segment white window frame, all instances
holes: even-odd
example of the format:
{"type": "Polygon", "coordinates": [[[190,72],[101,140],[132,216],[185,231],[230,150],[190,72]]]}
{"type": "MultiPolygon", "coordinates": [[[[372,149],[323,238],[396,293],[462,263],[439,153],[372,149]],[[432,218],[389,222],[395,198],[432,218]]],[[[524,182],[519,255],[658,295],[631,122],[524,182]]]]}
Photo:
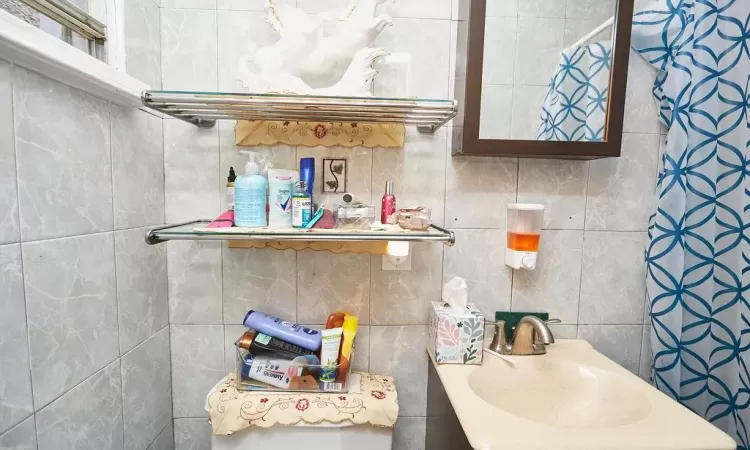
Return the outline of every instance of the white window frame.
{"type": "Polygon", "coordinates": [[[143,106],[140,99],[142,91],[150,89],[148,85],[128,75],[125,71],[126,64],[124,38],[124,0],[106,0],[107,16],[107,62],[102,61],[58,39],[12,15],[4,10],[0,10],[0,59],[5,59],[59,81],[124,106],[143,106]]]}

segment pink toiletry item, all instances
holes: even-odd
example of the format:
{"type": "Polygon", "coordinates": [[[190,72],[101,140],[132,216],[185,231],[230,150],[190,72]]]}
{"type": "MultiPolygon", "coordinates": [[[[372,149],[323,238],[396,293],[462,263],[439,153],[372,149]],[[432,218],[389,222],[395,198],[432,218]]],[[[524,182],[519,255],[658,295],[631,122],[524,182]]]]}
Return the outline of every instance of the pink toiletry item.
{"type": "Polygon", "coordinates": [[[208,225],[207,228],[226,228],[234,226],[234,210],[228,210],[222,214],[208,225]]]}
{"type": "Polygon", "coordinates": [[[336,227],[336,221],[332,211],[325,209],[323,214],[321,218],[315,224],[312,228],[319,229],[331,229],[336,227]]]}

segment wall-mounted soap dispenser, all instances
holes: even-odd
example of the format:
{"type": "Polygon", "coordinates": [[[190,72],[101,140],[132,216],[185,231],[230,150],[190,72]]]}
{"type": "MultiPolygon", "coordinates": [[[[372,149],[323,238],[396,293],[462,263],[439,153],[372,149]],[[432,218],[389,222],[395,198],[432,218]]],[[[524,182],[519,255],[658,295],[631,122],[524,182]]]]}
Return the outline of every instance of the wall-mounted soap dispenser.
{"type": "Polygon", "coordinates": [[[544,205],[538,204],[527,204],[516,203],[507,205],[507,235],[506,264],[514,269],[524,269],[531,270],[535,269],[540,240],[543,221],[544,205]]]}

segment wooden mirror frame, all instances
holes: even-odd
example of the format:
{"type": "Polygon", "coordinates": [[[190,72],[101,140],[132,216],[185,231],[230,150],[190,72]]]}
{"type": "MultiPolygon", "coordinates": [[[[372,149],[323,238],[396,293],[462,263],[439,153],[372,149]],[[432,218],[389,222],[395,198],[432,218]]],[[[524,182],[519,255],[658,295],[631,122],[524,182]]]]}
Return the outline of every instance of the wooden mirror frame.
{"type": "Polygon", "coordinates": [[[486,5],[489,0],[459,0],[455,85],[455,96],[459,103],[459,111],[453,124],[452,155],[481,156],[534,157],[569,159],[591,159],[620,156],[622,137],[630,48],[631,31],[634,9],[634,0],[618,0],[613,28],[613,51],[609,87],[609,97],[605,125],[605,140],[601,142],[514,140],[492,139],[479,139],[486,16],[486,5]]]}

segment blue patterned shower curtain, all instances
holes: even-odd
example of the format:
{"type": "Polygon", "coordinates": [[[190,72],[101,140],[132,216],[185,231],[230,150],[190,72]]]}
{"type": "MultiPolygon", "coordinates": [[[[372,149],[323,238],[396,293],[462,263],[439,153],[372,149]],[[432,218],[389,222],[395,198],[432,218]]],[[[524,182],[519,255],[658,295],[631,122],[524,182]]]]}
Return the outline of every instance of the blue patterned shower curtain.
{"type": "Polygon", "coordinates": [[[611,42],[596,42],[590,44],[568,48],[561,53],[561,60],[551,81],[542,107],[541,118],[537,139],[551,141],[575,141],[596,142],[603,141],[611,64],[612,48],[611,42]]]}
{"type": "Polygon", "coordinates": [[[660,105],[661,120],[669,129],[667,143],[658,180],[658,206],[649,224],[650,244],[647,253],[647,289],[651,311],[652,381],[660,390],[676,399],[732,436],[740,449],[749,449],[750,405],[750,310],[750,196],[749,169],[750,123],[748,119],[750,96],[750,0],[661,0],[635,16],[633,48],[660,70],[654,86],[655,97],[660,105]]]}

